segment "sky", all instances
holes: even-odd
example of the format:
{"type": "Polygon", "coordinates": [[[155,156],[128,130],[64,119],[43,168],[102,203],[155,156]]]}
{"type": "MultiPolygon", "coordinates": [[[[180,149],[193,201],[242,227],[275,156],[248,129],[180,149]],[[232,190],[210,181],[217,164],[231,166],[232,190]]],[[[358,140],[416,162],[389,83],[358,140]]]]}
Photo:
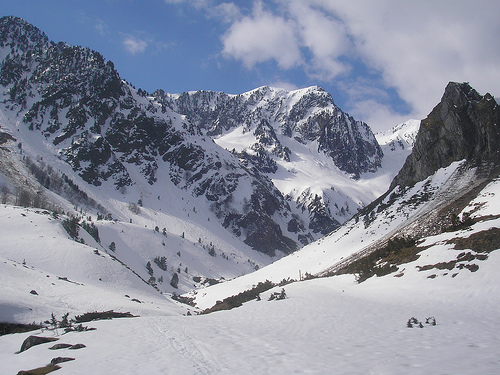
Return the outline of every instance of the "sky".
{"type": "Polygon", "coordinates": [[[242,93],[264,85],[293,89],[318,85],[330,93],[338,106],[356,119],[365,121],[376,131],[385,130],[410,118],[423,119],[439,101],[449,81],[468,82],[481,94],[488,92],[498,99],[500,91],[500,0],[417,0],[266,0],[226,1],[204,0],[44,0],[16,0],[0,2],[0,16],[13,15],[23,18],[43,31],[51,40],[91,48],[113,62],[121,77],[134,85],[149,92],[159,89],[172,93],[199,90],[223,91],[232,94],[242,93]]]}

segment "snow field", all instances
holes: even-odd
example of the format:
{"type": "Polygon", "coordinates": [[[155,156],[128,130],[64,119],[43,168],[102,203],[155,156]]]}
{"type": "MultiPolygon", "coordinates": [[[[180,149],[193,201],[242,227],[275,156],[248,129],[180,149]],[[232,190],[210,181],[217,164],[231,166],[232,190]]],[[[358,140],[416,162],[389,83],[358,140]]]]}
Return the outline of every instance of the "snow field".
{"type": "Polygon", "coordinates": [[[107,373],[112,374],[134,373],[233,374],[269,373],[278,374],[304,373],[319,374],[426,374],[430,373],[495,374],[500,363],[500,339],[493,328],[499,316],[497,309],[498,293],[491,294],[494,290],[481,288],[486,280],[492,285],[499,285],[495,269],[500,261],[500,256],[492,252],[490,266],[484,266],[481,272],[460,275],[450,284],[451,278],[427,279],[420,273],[409,273],[399,279],[391,275],[372,279],[358,285],[352,276],[335,277],[290,284],[285,287],[288,299],[277,301],[252,301],[235,310],[218,312],[204,316],[161,316],[113,320],[87,323],[97,331],[67,334],[60,337],[60,342],[83,343],[88,347],[77,351],[65,350],[53,352],[47,350],[48,344],[32,348],[21,354],[14,354],[27,334],[11,335],[0,338],[0,359],[10,373],[48,363],[55,356],[72,356],[75,361],[62,364],[61,374],[107,373]],[[423,329],[406,327],[407,320],[413,316],[422,321],[431,316],[436,318],[437,326],[425,325],[423,329]]]}

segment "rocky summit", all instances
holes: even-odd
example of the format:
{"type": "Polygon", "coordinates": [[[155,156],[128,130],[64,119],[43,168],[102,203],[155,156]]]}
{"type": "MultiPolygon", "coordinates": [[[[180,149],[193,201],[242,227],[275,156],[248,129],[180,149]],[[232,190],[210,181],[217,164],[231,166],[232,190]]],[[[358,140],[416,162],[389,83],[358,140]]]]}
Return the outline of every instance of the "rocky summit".
{"type": "Polygon", "coordinates": [[[428,177],[440,168],[449,166],[452,162],[466,159],[472,164],[498,162],[500,155],[498,147],[500,140],[500,108],[493,97],[489,93],[482,96],[467,83],[460,83],[450,82],[447,86],[440,102],[425,119],[421,121],[420,129],[415,141],[412,153],[390,186],[409,186],[428,177]]]}

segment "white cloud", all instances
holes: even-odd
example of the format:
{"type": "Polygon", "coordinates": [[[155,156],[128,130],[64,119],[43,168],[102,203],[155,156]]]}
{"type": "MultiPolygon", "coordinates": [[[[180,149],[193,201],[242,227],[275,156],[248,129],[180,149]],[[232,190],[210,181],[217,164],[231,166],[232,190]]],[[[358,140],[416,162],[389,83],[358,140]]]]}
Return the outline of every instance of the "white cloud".
{"type": "Polygon", "coordinates": [[[108,28],[105,22],[100,19],[97,19],[95,22],[95,30],[102,36],[104,36],[108,34],[108,28]]]}
{"type": "MultiPolygon", "coordinates": [[[[405,117],[424,118],[439,101],[448,81],[467,81],[482,94],[488,92],[498,97],[500,89],[500,46],[498,39],[500,32],[500,2],[496,0],[436,0],[431,2],[390,0],[275,0],[264,3],[257,0],[249,12],[231,2],[218,8],[219,18],[230,25],[222,36],[223,56],[241,61],[249,70],[266,61],[275,61],[284,74],[292,68],[301,68],[306,75],[321,85],[327,83],[340,88],[349,98],[348,112],[376,126],[405,117]],[[401,116],[388,95],[389,91],[398,95],[411,111],[401,116]],[[355,89],[348,88],[351,84],[358,85],[355,89]]],[[[202,5],[209,15],[216,15],[212,0],[165,0],[169,2],[186,2],[199,9],[202,5]]]]}
{"type": "Polygon", "coordinates": [[[127,52],[128,52],[134,55],[138,53],[143,53],[146,49],[148,45],[148,42],[142,39],[138,38],[134,36],[126,36],[123,41],[123,44],[127,52]]]}
{"type": "Polygon", "coordinates": [[[300,36],[301,41],[301,45],[309,50],[312,56],[309,63],[306,66],[306,72],[310,76],[323,81],[327,81],[332,80],[340,74],[348,72],[351,68],[345,63],[340,61],[340,57],[345,56],[348,52],[351,46],[350,41],[344,26],[341,22],[330,14],[326,14],[319,9],[311,7],[307,2],[300,0],[293,0],[285,2],[288,6],[288,16],[296,21],[298,26],[297,31],[300,36]]]}
{"type": "Polygon", "coordinates": [[[209,17],[219,18],[225,23],[230,23],[235,21],[241,18],[241,14],[240,10],[238,6],[231,2],[232,3],[222,3],[218,5],[214,6],[208,6],[206,10],[209,17]]]}
{"type": "Polygon", "coordinates": [[[457,0],[452,2],[443,0],[430,2],[389,0],[385,1],[361,1],[349,2],[338,0],[310,0],[317,6],[337,15],[344,23],[353,39],[357,51],[367,65],[379,70],[386,85],[395,88],[402,99],[411,105],[412,109],[411,115],[420,118],[425,117],[439,100],[447,83],[451,81],[469,81],[471,85],[483,93],[500,88],[500,50],[498,42],[500,5],[499,1],[469,1],[457,0]]]}
{"type": "Polygon", "coordinates": [[[242,18],[240,7],[233,2],[221,2],[217,0],[164,0],[166,4],[179,5],[183,4],[193,8],[198,11],[204,11],[206,18],[213,18],[221,20],[225,24],[229,24],[237,20],[242,18]]]}
{"type": "Polygon", "coordinates": [[[282,69],[289,69],[298,65],[301,61],[301,55],[297,38],[294,31],[295,25],[291,22],[275,16],[268,11],[264,10],[261,2],[256,2],[251,15],[243,18],[233,23],[227,32],[223,37],[223,53],[227,56],[232,57],[243,62],[248,69],[253,68],[256,64],[271,60],[275,60],[282,69]]]}

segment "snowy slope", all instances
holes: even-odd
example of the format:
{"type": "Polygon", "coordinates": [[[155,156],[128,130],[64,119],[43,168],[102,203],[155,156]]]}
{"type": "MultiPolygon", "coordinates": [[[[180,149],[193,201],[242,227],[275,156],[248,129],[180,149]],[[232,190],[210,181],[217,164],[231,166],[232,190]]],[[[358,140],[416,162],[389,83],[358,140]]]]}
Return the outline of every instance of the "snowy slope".
{"type": "Polygon", "coordinates": [[[16,136],[17,141],[6,143],[2,151],[2,170],[10,172],[8,176],[0,177],[4,182],[1,186],[10,186],[6,202],[14,205],[16,192],[21,188],[28,189],[34,194],[55,205],[54,209],[85,217],[90,216],[99,230],[102,248],[109,252],[109,245],[114,242],[117,250],[112,254],[129,266],[146,280],[150,277],[146,269],[146,263],[151,262],[155,279],[163,278],[163,283],[157,283],[160,290],[170,292],[184,292],[194,287],[193,277],[210,278],[232,278],[252,271],[259,267],[269,263],[274,259],[253,250],[234,235],[222,228],[216,216],[206,205],[203,198],[192,196],[189,191],[179,189],[173,186],[168,177],[159,172],[158,177],[162,182],[153,186],[139,183],[120,191],[105,185],[91,189],[73,173],[69,165],[63,162],[48,150],[46,144],[37,136],[23,127],[16,129],[14,124],[0,110],[0,129],[16,136]],[[101,209],[92,208],[87,202],[80,203],[75,197],[75,191],[67,187],[58,195],[42,186],[33,176],[26,166],[26,158],[39,161],[37,165],[50,165],[52,170],[51,178],[65,174],[73,180],[101,209]],[[165,257],[168,268],[166,271],[159,269],[154,262],[155,257],[165,257]],[[114,220],[97,220],[96,212],[103,210],[109,213],[114,220]],[[173,288],[170,284],[171,279],[176,272],[180,278],[178,288],[173,288]],[[131,203],[138,207],[136,203],[140,199],[142,203],[137,214],[130,210],[131,203]],[[22,143],[22,150],[17,147],[17,143],[22,143]]]}
{"type": "Polygon", "coordinates": [[[81,230],[80,235],[88,245],[78,243],[71,239],[62,226],[62,219],[44,210],[34,210],[2,205],[0,209],[0,234],[2,241],[0,256],[1,301],[0,321],[38,322],[53,313],[60,315],[69,312],[76,314],[91,311],[104,311],[112,309],[119,311],[128,311],[142,315],[157,314],[160,310],[167,314],[178,314],[181,310],[123,265],[110,257],[87,233],[81,230]],[[138,298],[142,303],[131,301],[138,298]]]}
{"type": "Polygon", "coordinates": [[[395,191],[393,196],[398,196],[392,204],[388,205],[389,200],[393,199],[389,193],[384,200],[380,202],[378,206],[383,207],[388,204],[379,214],[376,207],[363,216],[356,216],[334,232],[311,244],[306,246],[299,251],[253,273],[207,289],[191,292],[196,298],[196,303],[203,309],[213,306],[217,300],[221,300],[240,291],[250,289],[259,282],[267,280],[277,283],[288,278],[297,280],[307,272],[312,275],[322,274],[331,270],[340,268],[347,260],[351,260],[368,251],[378,244],[382,243],[395,234],[409,234],[416,235],[418,230],[425,227],[419,220],[427,220],[444,205],[448,203],[451,196],[458,194],[455,190],[461,188],[468,189],[474,171],[462,174],[459,168],[461,163],[457,162],[401,193],[395,191]],[[427,195],[426,199],[422,199],[423,194],[427,195]]]}
{"type": "MultiPolygon", "coordinates": [[[[492,252],[477,272],[462,271],[455,277],[448,275],[429,278],[431,271],[417,272],[415,263],[407,265],[404,276],[398,278],[389,275],[357,284],[351,275],[311,280],[286,286],[287,300],[273,301],[252,301],[235,310],[214,313],[206,316],[156,316],[87,323],[98,330],[61,335],[59,342],[86,344],[84,349],[51,351],[47,349],[53,344],[40,345],[20,354],[15,354],[27,334],[19,334],[0,337],[0,355],[6,374],[43,366],[56,356],[71,357],[74,361],[61,364],[60,374],[123,373],[245,374],[258,373],[288,374],[292,373],[385,374],[423,374],[430,373],[493,374],[497,372],[500,340],[493,328],[498,320],[499,286],[498,266],[500,261],[499,252],[492,252]],[[407,322],[412,316],[423,322],[423,328],[407,328],[407,322]],[[425,324],[427,317],[435,317],[436,325],[425,324]]],[[[452,238],[457,233],[450,233],[445,236],[426,240],[437,244],[422,253],[420,264],[443,260],[443,255],[454,250],[444,252],[441,245],[446,238],[452,238]]],[[[52,337],[53,333],[48,331],[37,334],[52,337]]]]}

